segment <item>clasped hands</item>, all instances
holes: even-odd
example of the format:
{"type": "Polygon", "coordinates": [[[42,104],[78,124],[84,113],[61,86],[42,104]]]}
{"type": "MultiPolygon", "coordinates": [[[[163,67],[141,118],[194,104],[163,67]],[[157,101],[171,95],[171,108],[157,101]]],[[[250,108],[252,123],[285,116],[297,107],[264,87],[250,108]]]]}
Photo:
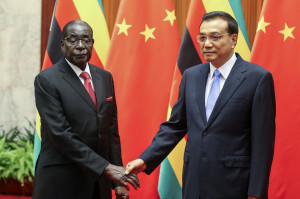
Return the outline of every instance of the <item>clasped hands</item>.
{"type": "Polygon", "coordinates": [[[117,198],[123,199],[127,199],[130,197],[129,196],[125,189],[129,190],[129,186],[128,186],[127,182],[131,184],[136,190],[140,187],[140,183],[137,174],[142,171],[146,169],[146,165],[144,161],[141,159],[137,159],[127,164],[126,168],[125,168],[111,164],[109,164],[106,168],[104,172],[104,175],[111,180],[119,183],[123,186],[115,187],[115,191],[117,198]]]}
{"type": "Polygon", "coordinates": [[[127,183],[126,182],[130,183],[136,190],[140,187],[140,184],[137,174],[146,169],[146,165],[144,161],[141,159],[137,159],[132,161],[127,164],[126,168],[125,168],[111,164],[108,165],[105,170],[104,173],[110,180],[120,183],[123,186],[128,190],[129,190],[129,187],[127,183]]]}
{"type": "Polygon", "coordinates": [[[117,199],[129,199],[129,195],[126,190],[126,189],[129,190],[129,186],[128,186],[127,182],[131,184],[135,189],[138,189],[140,186],[140,182],[135,173],[125,173],[127,169],[121,166],[117,166],[112,164],[109,164],[104,171],[104,175],[109,179],[113,181],[117,182],[121,184],[121,186],[117,186],[114,190],[115,190],[115,194],[117,199]]]}
{"type": "Polygon", "coordinates": [[[121,167],[123,166],[118,166],[111,164],[109,164],[104,171],[104,175],[111,180],[119,183],[128,190],[129,190],[129,187],[127,183],[126,182],[130,183],[136,190],[140,187],[140,184],[139,179],[138,179],[136,174],[134,173],[128,173],[126,169],[127,168],[121,167]]]}

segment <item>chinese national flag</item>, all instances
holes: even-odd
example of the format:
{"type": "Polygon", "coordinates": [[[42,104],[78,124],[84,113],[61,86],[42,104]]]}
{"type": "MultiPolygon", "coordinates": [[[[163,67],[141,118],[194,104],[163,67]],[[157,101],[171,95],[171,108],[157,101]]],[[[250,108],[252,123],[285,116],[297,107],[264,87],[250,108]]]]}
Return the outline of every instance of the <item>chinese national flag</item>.
{"type": "MultiPolygon", "coordinates": [[[[174,9],[173,0],[122,0],[120,4],[107,61],[105,68],[112,73],[115,84],[116,97],[118,108],[119,129],[121,140],[122,154],[124,165],[137,158],[146,148],[151,142],[154,136],[159,129],[159,125],[166,120],[173,75],[180,43],[177,24],[174,9]]],[[[135,199],[152,199],[159,198],[157,190],[159,170],[158,168],[149,176],[143,173],[138,175],[141,182],[141,187],[137,192],[132,188],[130,192],[130,198],[135,199]]]]}
{"type": "Polygon", "coordinates": [[[269,194],[269,198],[274,199],[283,199],[300,198],[299,194],[300,182],[300,144],[299,146],[300,135],[300,59],[298,47],[300,46],[300,35],[299,31],[300,25],[299,14],[300,1],[265,0],[263,6],[251,57],[251,61],[263,66],[273,74],[275,86],[276,102],[277,111],[276,116],[276,131],[275,150],[270,179],[269,194]]]}

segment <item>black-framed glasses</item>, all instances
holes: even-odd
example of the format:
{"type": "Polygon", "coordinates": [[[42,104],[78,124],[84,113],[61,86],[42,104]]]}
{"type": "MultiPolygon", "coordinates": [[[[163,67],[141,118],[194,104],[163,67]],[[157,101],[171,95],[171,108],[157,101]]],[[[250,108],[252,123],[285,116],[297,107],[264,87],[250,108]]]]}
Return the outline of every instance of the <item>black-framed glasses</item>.
{"type": "Polygon", "coordinates": [[[196,38],[198,43],[202,43],[206,42],[207,38],[210,42],[218,42],[222,37],[226,35],[230,34],[232,33],[226,33],[224,34],[215,34],[207,36],[203,35],[197,35],[197,37],[196,38]]]}
{"type": "Polygon", "coordinates": [[[67,40],[69,44],[73,46],[78,45],[80,40],[81,40],[83,44],[87,46],[91,46],[94,42],[94,40],[90,38],[86,37],[87,38],[70,37],[67,37],[63,39],[66,40],[67,40]]]}

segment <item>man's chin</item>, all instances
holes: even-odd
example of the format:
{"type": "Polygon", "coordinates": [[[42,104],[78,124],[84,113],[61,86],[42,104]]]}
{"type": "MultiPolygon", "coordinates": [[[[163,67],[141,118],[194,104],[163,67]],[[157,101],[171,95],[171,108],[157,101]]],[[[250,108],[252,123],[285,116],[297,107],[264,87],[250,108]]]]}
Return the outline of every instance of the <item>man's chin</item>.
{"type": "Polygon", "coordinates": [[[74,58],[74,64],[76,65],[80,64],[84,64],[89,61],[88,57],[84,56],[86,57],[78,57],[74,58]]]}
{"type": "Polygon", "coordinates": [[[210,56],[204,56],[205,61],[210,62],[214,61],[215,60],[214,57],[210,56]]]}
{"type": "Polygon", "coordinates": [[[89,61],[85,58],[81,58],[83,59],[76,59],[76,61],[74,62],[79,63],[85,63],[89,61]]]}

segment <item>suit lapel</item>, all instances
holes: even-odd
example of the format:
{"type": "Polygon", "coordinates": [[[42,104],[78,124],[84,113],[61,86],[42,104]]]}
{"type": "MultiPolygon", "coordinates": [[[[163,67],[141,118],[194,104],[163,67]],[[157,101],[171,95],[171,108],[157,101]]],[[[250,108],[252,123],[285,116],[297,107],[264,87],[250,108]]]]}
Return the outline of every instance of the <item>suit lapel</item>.
{"type": "Polygon", "coordinates": [[[60,62],[59,69],[62,73],[63,71],[63,77],[70,85],[84,100],[88,105],[96,111],[96,109],[95,105],[92,100],[92,99],[88,93],[84,86],[81,82],[76,74],[64,59],[63,58],[60,62]]]}
{"type": "Polygon", "coordinates": [[[231,98],[234,93],[245,79],[245,75],[243,73],[247,71],[247,70],[244,64],[244,60],[239,56],[231,71],[229,75],[217,100],[214,108],[208,121],[208,126],[213,122],[229,99],[231,98]]]}
{"type": "Polygon", "coordinates": [[[93,84],[97,100],[97,106],[98,104],[97,110],[99,110],[101,105],[105,98],[105,88],[104,81],[103,77],[96,72],[96,66],[94,66],[90,64],[90,68],[93,84]]]}
{"type": "Polygon", "coordinates": [[[207,79],[209,71],[209,63],[207,63],[202,67],[200,68],[199,72],[199,76],[197,76],[196,85],[196,92],[197,100],[200,111],[201,117],[205,124],[207,120],[206,117],[205,100],[205,92],[207,79]]]}

